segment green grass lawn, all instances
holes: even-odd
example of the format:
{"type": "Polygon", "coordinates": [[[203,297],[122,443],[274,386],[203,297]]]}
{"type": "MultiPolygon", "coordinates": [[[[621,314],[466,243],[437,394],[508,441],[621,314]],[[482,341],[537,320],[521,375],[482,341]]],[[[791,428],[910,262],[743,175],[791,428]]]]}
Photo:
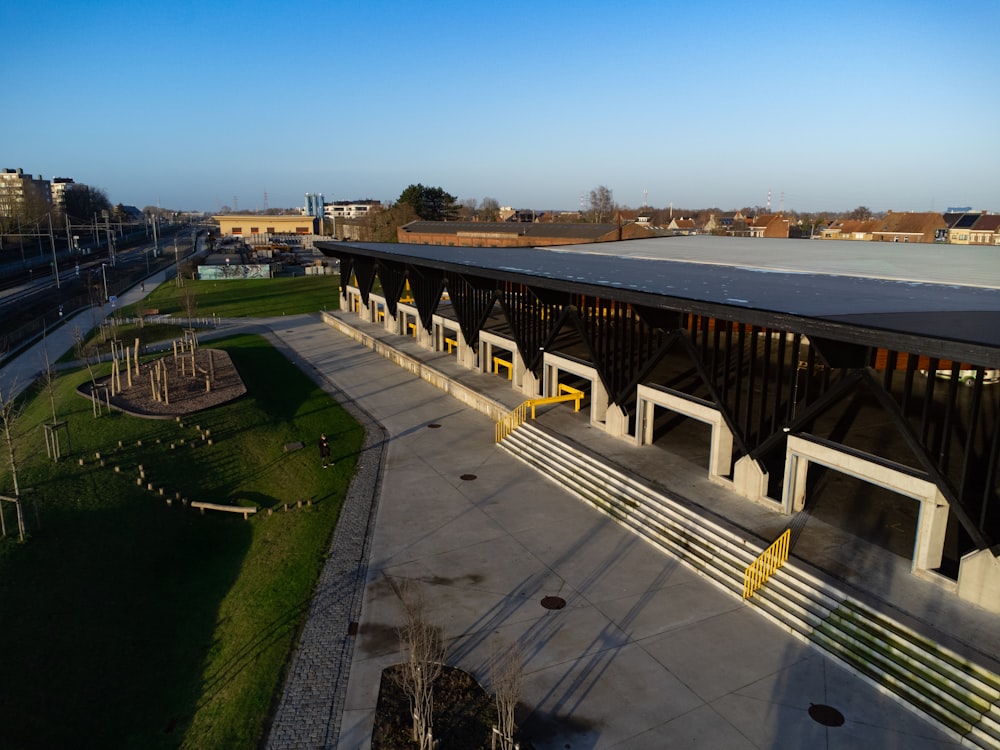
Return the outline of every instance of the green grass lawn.
{"type": "Polygon", "coordinates": [[[196,302],[196,316],[241,317],[269,317],[313,312],[336,309],[339,305],[338,276],[327,275],[269,279],[185,280],[183,287],[179,287],[171,280],[160,285],[140,303],[122,309],[122,315],[135,315],[138,309],[158,309],[161,314],[187,316],[184,294],[190,292],[196,302]]]}
{"type": "MultiPolygon", "coordinates": [[[[68,419],[72,450],[58,465],[46,459],[42,423],[52,419],[46,395],[29,402],[20,421],[21,487],[32,487],[26,506],[31,537],[24,545],[9,536],[0,545],[0,747],[18,750],[41,748],[257,748],[287,657],[307,608],[363,438],[362,430],[338,405],[259,337],[241,336],[212,344],[228,350],[250,391],[244,398],[183,420],[146,420],[115,413],[94,419],[90,402],[75,394],[75,387],[87,379],[86,371],[60,375],[56,382],[59,419],[68,419]],[[194,500],[256,505],[263,510],[247,521],[231,513],[200,514],[136,485],[140,463],[153,485],[194,500]],[[314,442],[323,430],[331,437],[336,467],[322,471],[314,442]],[[213,446],[202,441],[195,426],[212,431],[213,446]],[[313,504],[286,512],[280,509],[301,499],[313,504]],[[305,449],[286,453],[285,444],[304,441],[305,449]],[[107,466],[99,467],[94,452],[101,451],[107,466]],[[36,503],[42,528],[35,526],[36,503]]],[[[0,472],[0,489],[10,494],[6,464],[0,472]]],[[[14,527],[12,507],[6,508],[8,535],[14,527]]]]}

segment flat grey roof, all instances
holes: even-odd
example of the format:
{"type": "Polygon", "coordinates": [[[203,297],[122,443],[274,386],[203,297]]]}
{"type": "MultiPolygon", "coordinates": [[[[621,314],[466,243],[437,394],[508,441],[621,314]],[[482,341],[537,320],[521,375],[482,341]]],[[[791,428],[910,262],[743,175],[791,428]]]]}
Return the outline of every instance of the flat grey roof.
{"type": "MultiPolygon", "coordinates": [[[[350,252],[466,273],[473,273],[568,291],[583,291],[644,305],[661,306],[715,316],[721,307],[789,316],[878,331],[882,346],[906,348],[886,333],[962,344],[946,355],[989,366],[1000,366],[1000,248],[876,242],[783,240],[694,236],[658,238],[546,248],[483,248],[371,243],[318,243],[322,250],[350,252]]],[[[732,310],[731,316],[752,323],[762,318],[732,310]]],[[[780,318],[760,323],[781,327],[780,318]]],[[[814,335],[833,335],[816,329],[814,335]]]]}

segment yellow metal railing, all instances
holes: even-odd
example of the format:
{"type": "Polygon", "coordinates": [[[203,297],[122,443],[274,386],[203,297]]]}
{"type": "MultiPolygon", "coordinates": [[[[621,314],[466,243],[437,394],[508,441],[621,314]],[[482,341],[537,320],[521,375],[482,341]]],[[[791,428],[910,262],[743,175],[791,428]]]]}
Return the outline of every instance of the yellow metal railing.
{"type": "Polygon", "coordinates": [[[780,568],[788,559],[790,536],[791,529],[786,529],[780,537],[766,549],[745,569],[744,580],[743,599],[749,599],[756,590],[763,586],[770,576],[780,568]]]}
{"type": "Polygon", "coordinates": [[[579,412],[582,399],[585,395],[583,391],[560,384],[559,389],[561,395],[543,398],[527,400],[499,420],[496,424],[496,442],[499,443],[528,419],[529,411],[531,420],[536,418],[536,406],[572,401],[576,402],[574,411],[579,412]]]}
{"type": "Polygon", "coordinates": [[[505,368],[507,373],[507,379],[511,381],[513,372],[513,363],[498,356],[493,356],[493,373],[499,375],[499,371],[501,367],[505,368]]]}

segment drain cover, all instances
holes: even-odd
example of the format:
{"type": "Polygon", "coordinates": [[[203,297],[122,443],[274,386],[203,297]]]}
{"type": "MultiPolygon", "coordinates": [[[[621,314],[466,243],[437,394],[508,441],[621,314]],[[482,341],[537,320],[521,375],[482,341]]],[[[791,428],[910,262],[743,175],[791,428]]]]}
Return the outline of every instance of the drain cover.
{"type": "Polygon", "coordinates": [[[432,423],[427,425],[428,428],[432,429],[436,429],[441,427],[441,425],[437,423],[432,423]]]}
{"type": "Polygon", "coordinates": [[[567,602],[563,598],[556,596],[546,596],[541,601],[541,605],[545,608],[551,610],[558,610],[564,608],[567,602]]]}
{"type": "Polygon", "coordinates": [[[836,709],[830,706],[822,704],[810,704],[808,711],[809,715],[816,722],[828,727],[838,727],[843,725],[845,720],[843,714],[836,709]]]}
{"type": "Polygon", "coordinates": [[[460,476],[460,480],[461,479],[465,481],[470,481],[475,480],[477,479],[477,475],[473,474],[464,474],[460,476]]]}

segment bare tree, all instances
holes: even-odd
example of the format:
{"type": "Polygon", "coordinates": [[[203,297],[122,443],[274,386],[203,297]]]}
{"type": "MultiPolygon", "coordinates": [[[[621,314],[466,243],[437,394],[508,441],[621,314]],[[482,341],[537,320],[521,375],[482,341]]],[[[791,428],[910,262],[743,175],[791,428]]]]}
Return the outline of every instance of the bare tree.
{"type": "Polygon", "coordinates": [[[433,686],[442,671],[445,652],[440,630],[427,621],[424,606],[423,592],[417,583],[407,580],[396,588],[404,614],[404,621],[398,632],[401,651],[405,658],[400,670],[394,673],[394,679],[409,699],[413,723],[412,738],[418,744],[419,750],[433,750],[433,686]]]}
{"type": "Polygon", "coordinates": [[[514,739],[515,729],[514,714],[517,703],[520,698],[523,672],[523,650],[519,644],[503,644],[495,639],[492,644],[490,667],[491,680],[498,713],[498,723],[494,735],[498,735],[501,750],[518,750],[514,739]]]}
{"type": "Polygon", "coordinates": [[[90,351],[86,344],[83,333],[79,327],[75,327],[73,331],[74,351],[76,358],[81,361],[86,365],[92,386],[96,385],[96,378],[93,366],[94,365],[90,351]]]}
{"type": "Polygon", "coordinates": [[[488,196],[483,198],[479,206],[478,216],[481,221],[488,222],[494,222],[499,220],[499,215],[500,205],[496,199],[488,196]]]}
{"type": "Polygon", "coordinates": [[[594,223],[601,223],[612,215],[615,208],[612,191],[604,185],[600,185],[589,192],[589,204],[590,210],[594,223]]]}
{"type": "MultiPolygon", "coordinates": [[[[7,501],[13,501],[15,505],[19,535],[19,539],[23,542],[25,535],[25,528],[18,474],[18,463],[17,452],[19,440],[19,435],[17,431],[17,424],[23,409],[23,403],[19,403],[13,395],[16,391],[16,383],[12,383],[6,394],[0,384],[0,439],[5,447],[13,486],[13,498],[6,497],[0,498],[0,502],[7,501]]],[[[0,507],[0,529],[6,537],[6,524],[3,518],[3,511],[0,507]]]]}
{"type": "Polygon", "coordinates": [[[184,286],[182,293],[182,299],[181,301],[182,307],[188,319],[188,326],[192,328],[194,319],[198,306],[196,291],[189,286],[184,286]]]}

